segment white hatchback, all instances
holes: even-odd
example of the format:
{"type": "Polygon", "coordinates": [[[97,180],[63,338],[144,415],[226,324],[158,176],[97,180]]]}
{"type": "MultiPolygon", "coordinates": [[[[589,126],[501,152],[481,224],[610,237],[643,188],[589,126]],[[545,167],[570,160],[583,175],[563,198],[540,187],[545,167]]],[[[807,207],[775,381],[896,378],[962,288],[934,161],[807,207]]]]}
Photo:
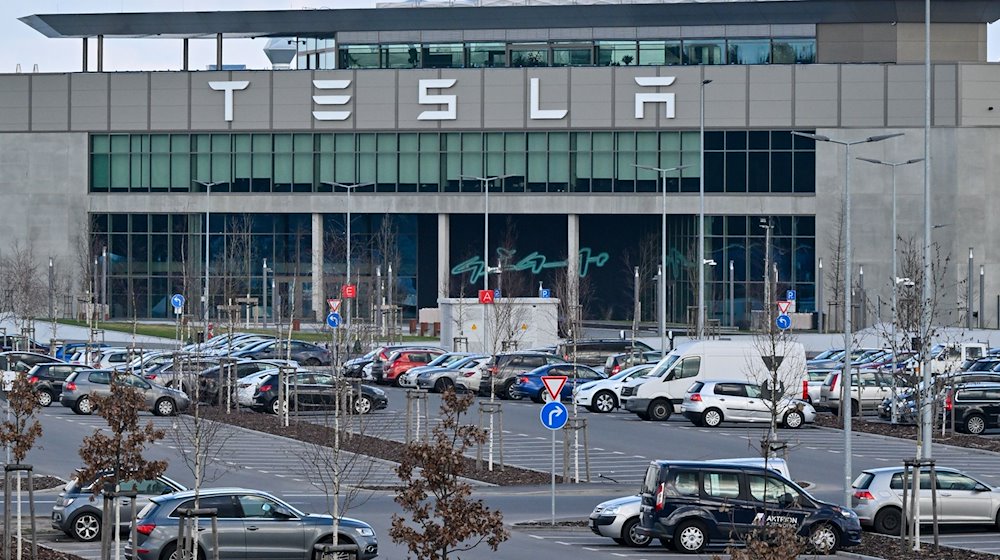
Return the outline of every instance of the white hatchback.
{"type": "Polygon", "coordinates": [[[624,369],[610,378],[584,383],[574,389],[573,397],[575,404],[588,408],[591,412],[602,413],[608,413],[619,407],[622,388],[627,381],[641,377],[653,369],[656,363],[647,363],[624,369]]]}

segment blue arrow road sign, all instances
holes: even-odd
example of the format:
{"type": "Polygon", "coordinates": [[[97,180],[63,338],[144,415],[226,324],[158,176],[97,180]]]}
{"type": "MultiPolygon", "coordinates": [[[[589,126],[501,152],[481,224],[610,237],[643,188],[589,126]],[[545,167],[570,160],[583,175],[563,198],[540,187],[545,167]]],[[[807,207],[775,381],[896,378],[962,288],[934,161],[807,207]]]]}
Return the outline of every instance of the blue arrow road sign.
{"type": "Polygon", "coordinates": [[[338,313],[332,312],[327,315],[326,321],[327,325],[331,328],[338,328],[342,321],[342,316],[338,313]]]}
{"type": "Polygon", "coordinates": [[[788,330],[791,326],[791,321],[790,317],[786,314],[781,314],[775,319],[775,323],[778,328],[782,330],[788,330]]]}
{"type": "Polygon", "coordinates": [[[796,291],[794,290],[787,290],[786,293],[786,301],[795,301],[796,299],[796,291]]]}
{"type": "Polygon", "coordinates": [[[174,294],[170,300],[172,306],[176,308],[181,308],[184,306],[185,300],[184,296],[180,294],[174,294]]]}
{"type": "Polygon", "coordinates": [[[568,412],[566,406],[559,402],[552,401],[543,406],[540,412],[540,418],[542,425],[551,430],[559,430],[565,425],[568,419],[568,412]]]}

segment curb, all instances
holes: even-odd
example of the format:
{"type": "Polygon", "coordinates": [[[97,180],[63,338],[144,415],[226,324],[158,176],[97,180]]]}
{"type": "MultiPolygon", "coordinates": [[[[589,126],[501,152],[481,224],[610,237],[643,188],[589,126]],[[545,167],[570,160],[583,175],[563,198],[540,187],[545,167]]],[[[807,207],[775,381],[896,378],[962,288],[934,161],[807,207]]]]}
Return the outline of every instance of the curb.
{"type": "Polygon", "coordinates": [[[858,560],[883,560],[882,558],[878,557],[869,556],[845,551],[838,551],[836,556],[858,560]]]}
{"type": "MultiPolygon", "coordinates": [[[[991,451],[977,448],[952,445],[944,442],[934,441],[934,446],[943,446],[952,449],[975,453],[979,453],[987,456],[1000,458],[1000,452],[991,451]]],[[[862,434],[866,436],[888,440],[915,444],[916,440],[855,430],[852,430],[852,434],[862,434]]],[[[843,433],[843,429],[823,426],[816,426],[816,429],[843,433]]]]}

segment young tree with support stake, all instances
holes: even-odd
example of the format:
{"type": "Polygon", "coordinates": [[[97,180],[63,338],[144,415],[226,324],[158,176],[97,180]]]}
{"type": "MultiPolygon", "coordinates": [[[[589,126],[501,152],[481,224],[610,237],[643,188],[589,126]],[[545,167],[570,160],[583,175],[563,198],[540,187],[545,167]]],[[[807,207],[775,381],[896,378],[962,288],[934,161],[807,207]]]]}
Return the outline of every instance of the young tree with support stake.
{"type": "MultiPolygon", "coordinates": [[[[22,544],[21,527],[22,523],[21,498],[21,471],[26,470],[30,479],[33,473],[31,466],[22,464],[38,437],[42,435],[42,426],[35,417],[36,410],[40,407],[37,397],[24,373],[18,373],[13,381],[12,388],[6,393],[7,420],[0,424],[0,441],[7,449],[7,467],[4,478],[4,557],[9,559],[10,535],[10,478],[6,472],[13,472],[17,478],[16,537],[16,558],[20,560],[22,556],[22,544]]],[[[34,521],[34,496],[32,483],[29,479],[29,510],[32,521],[31,525],[32,531],[31,542],[32,558],[37,558],[37,537],[34,521]]]]}
{"type": "MultiPolygon", "coordinates": [[[[109,424],[106,430],[99,429],[83,440],[79,452],[84,464],[78,475],[81,482],[94,481],[92,486],[95,492],[103,491],[104,501],[102,524],[106,527],[114,527],[114,545],[117,552],[120,544],[120,535],[110,517],[112,511],[118,512],[117,499],[110,496],[108,490],[118,493],[122,491],[121,482],[132,480],[146,480],[155,478],[163,473],[168,465],[165,461],[150,461],[145,458],[146,446],[164,438],[164,432],[155,428],[151,421],[140,427],[138,413],[145,408],[144,398],[141,392],[116,379],[111,383],[109,396],[92,396],[98,414],[109,424]]],[[[111,540],[107,531],[102,531],[101,560],[111,560],[111,540]]]]}

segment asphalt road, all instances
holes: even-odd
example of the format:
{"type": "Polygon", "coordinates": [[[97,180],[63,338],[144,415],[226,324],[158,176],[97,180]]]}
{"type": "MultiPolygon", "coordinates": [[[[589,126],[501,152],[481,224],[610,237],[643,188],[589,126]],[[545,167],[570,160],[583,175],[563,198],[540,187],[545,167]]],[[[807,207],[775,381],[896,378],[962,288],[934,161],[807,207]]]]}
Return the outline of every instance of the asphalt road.
{"type": "MultiPolygon", "coordinates": [[[[679,417],[662,423],[640,421],[635,415],[620,413],[601,415],[580,411],[588,420],[588,442],[591,453],[591,478],[601,483],[558,486],[556,505],[558,518],[584,518],[598,501],[635,492],[646,464],[653,458],[710,459],[755,455],[755,443],[763,433],[762,427],[725,424],[717,429],[697,428],[679,417]],[[621,481],[617,485],[598,475],[621,481]]],[[[325,493],[310,484],[309,469],[303,465],[304,445],[284,438],[240,430],[227,441],[225,449],[216,456],[213,486],[240,486],[267,490],[308,511],[327,511],[325,493]]],[[[504,557],[522,556],[561,558],[656,558],[673,557],[657,546],[639,551],[623,549],[586,531],[537,527],[515,530],[501,550],[504,557]]],[[[811,491],[823,500],[839,501],[842,496],[842,432],[827,429],[805,428],[781,431],[790,444],[788,463],[794,478],[812,483],[811,491]]],[[[104,423],[98,416],[81,417],[56,404],[40,415],[46,433],[28,458],[38,473],[67,477],[80,462],[76,451],[82,439],[104,423]]],[[[550,465],[550,433],[539,423],[537,403],[504,401],[504,460],[547,472],[550,465]]],[[[508,523],[548,519],[551,514],[548,486],[507,488],[478,487],[475,493],[493,507],[502,510],[508,523]]],[[[915,451],[912,442],[863,434],[854,434],[854,473],[868,467],[896,464],[915,451]]],[[[392,514],[398,511],[389,492],[377,492],[348,513],[374,525],[380,538],[381,558],[406,558],[406,550],[390,542],[388,532],[392,514]]],[[[958,466],[1000,486],[1000,456],[983,452],[936,445],[935,455],[943,465],[958,466]]],[[[371,429],[398,439],[405,437],[405,391],[390,388],[390,408],[370,415],[371,429]]],[[[169,460],[168,475],[189,485],[194,479],[180,458],[183,445],[169,437],[150,449],[149,458],[169,460]]],[[[943,542],[980,550],[1000,551],[1000,537],[994,530],[946,531],[943,542]]],[[[95,555],[96,547],[72,542],[58,545],[89,558],[95,555]]],[[[381,463],[374,468],[372,480],[390,482],[392,464],[381,463]]],[[[56,498],[52,494],[39,496],[39,511],[46,514],[56,498]]],[[[497,557],[485,548],[462,554],[465,559],[497,557]]],[[[156,424],[172,432],[175,419],[146,416],[156,424]]],[[[430,395],[430,421],[435,423],[439,397],[430,395]]],[[[475,413],[469,421],[478,422],[475,413]]],[[[561,447],[556,458],[561,462],[561,447]]]]}

